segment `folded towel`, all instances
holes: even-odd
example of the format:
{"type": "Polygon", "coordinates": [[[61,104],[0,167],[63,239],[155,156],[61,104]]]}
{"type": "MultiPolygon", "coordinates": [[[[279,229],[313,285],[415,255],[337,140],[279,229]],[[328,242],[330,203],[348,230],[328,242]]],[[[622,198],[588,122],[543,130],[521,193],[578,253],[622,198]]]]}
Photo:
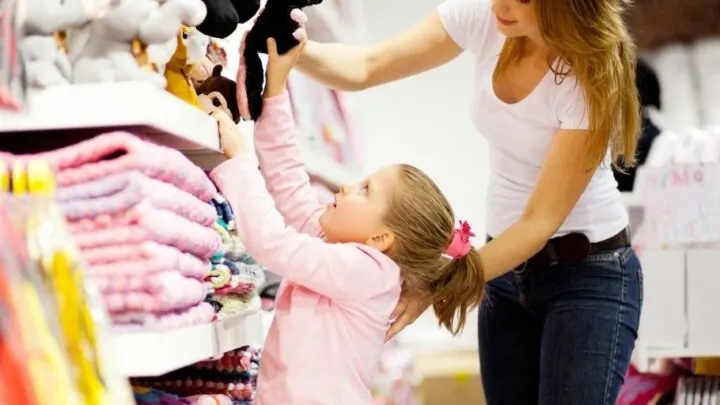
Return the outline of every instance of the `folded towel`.
{"type": "Polygon", "coordinates": [[[106,215],[84,220],[69,222],[68,225],[80,248],[84,249],[117,245],[138,243],[153,241],[161,244],[173,246],[181,251],[195,255],[203,260],[212,257],[222,246],[220,235],[211,228],[201,226],[169,211],[160,210],[142,202],[128,211],[115,215],[106,215]]]}
{"type": "Polygon", "coordinates": [[[127,278],[122,281],[132,280],[127,283],[118,282],[113,276],[91,276],[102,291],[102,297],[110,314],[134,311],[153,313],[161,313],[185,308],[202,303],[208,293],[207,288],[204,283],[198,280],[184,277],[178,271],[166,271],[142,277],[127,278]]]}
{"type": "Polygon", "coordinates": [[[131,171],[108,176],[103,178],[62,188],[57,191],[57,199],[68,221],[94,217],[99,215],[114,214],[127,210],[141,202],[146,201],[155,208],[171,211],[178,215],[204,226],[211,226],[215,221],[218,215],[212,205],[202,201],[191,194],[171,184],[151,178],[137,171],[131,171]]]}
{"type": "Polygon", "coordinates": [[[174,247],[160,244],[150,241],[132,243],[86,248],[81,251],[81,256],[90,265],[90,274],[98,274],[111,275],[118,278],[134,276],[142,276],[153,273],[168,270],[176,270],[185,276],[202,280],[208,276],[210,271],[210,264],[208,260],[202,260],[191,254],[185,253],[174,247]]]}
{"type": "Polygon", "coordinates": [[[191,162],[179,151],[151,143],[126,132],[110,132],[67,147],[32,155],[23,155],[15,156],[6,154],[2,157],[7,160],[40,158],[49,162],[57,172],[58,187],[65,187],[98,179],[114,174],[135,170],[141,172],[149,177],[170,183],[204,201],[209,202],[216,192],[216,188],[202,170],[191,162]]]}
{"type": "Polygon", "coordinates": [[[216,317],[212,306],[205,301],[192,307],[186,309],[160,314],[156,314],[139,311],[128,311],[120,313],[112,313],[111,316],[113,323],[122,325],[129,324],[141,326],[146,330],[164,330],[210,323],[216,317]]]}

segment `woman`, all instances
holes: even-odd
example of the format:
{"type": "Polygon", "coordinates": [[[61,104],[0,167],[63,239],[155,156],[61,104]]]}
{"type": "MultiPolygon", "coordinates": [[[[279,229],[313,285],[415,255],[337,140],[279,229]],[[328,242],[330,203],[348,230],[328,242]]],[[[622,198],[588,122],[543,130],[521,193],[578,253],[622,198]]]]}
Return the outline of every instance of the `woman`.
{"type": "MultiPolygon", "coordinates": [[[[610,167],[611,160],[632,163],[640,124],[640,110],[635,82],[635,49],[620,15],[626,0],[447,0],[421,24],[385,42],[367,48],[336,44],[308,43],[298,67],[317,81],[345,91],[360,90],[417,74],[449,62],[466,50],[476,58],[473,122],[490,144],[490,184],[487,219],[488,243],[479,249],[488,283],[479,316],[479,339],[484,386],[488,405],[613,405],[628,367],[637,332],[642,298],[641,267],[627,240],[628,217],[610,167]]],[[[390,337],[415,320],[428,306],[421,294],[407,292],[396,311],[397,319],[389,332],[390,337]]]]}

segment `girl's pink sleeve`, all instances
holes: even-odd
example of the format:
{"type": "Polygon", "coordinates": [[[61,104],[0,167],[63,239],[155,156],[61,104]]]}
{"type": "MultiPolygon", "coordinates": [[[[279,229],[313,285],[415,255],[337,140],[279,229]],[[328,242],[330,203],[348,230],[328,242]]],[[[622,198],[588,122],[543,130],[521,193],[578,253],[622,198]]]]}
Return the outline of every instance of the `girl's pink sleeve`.
{"type": "MultiPolygon", "coordinates": [[[[378,251],[363,245],[355,244],[336,244],[326,243],[322,239],[302,233],[287,225],[276,208],[259,172],[254,157],[238,157],[225,162],[216,168],[210,175],[234,210],[237,225],[247,250],[258,262],[287,280],[338,301],[360,302],[385,291],[390,291],[399,285],[399,269],[389,258],[378,251]]],[[[304,203],[296,197],[296,203],[304,203]]]]}
{"type": "Polygon", "coordinates": [[[309,177],[305,169],[295,132],[295,123],[292,111],[289,95],[286,91],[283,95],[265,99],[263,113],[256,123],[255,128],[255,147],[260,166],[268,190],[275,201],[278,210],[285,218],[288,224],[301,232],[316,236],[322,235],[318,220],[325,208],[321,205],[317,194],[310,184],[309,177]]]}

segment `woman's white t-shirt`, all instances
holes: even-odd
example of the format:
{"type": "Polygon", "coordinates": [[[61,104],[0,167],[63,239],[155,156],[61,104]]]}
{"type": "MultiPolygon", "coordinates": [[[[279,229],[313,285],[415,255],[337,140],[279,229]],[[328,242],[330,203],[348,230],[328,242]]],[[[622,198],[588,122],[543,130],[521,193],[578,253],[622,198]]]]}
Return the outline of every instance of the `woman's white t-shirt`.
{"type": "MultiPolygon", "coordinates": [[[[487,215],[487,232],[492,238],[501,233],[520,217],[535,185],[549,148],[558,129],[587,129],[588,121],[582,89],[571,76],[558,85],[553,75],[550,71],[529,96],[515,104],[504,103],[495,95],[492,78],[505,37],[497,30],[495,17],[491,10],[491,0],[447,0],[437,9],[444,27],[455,43],[475,56],[475,79],[472,112],[475,125],[489,143],[490,175],[487,215]]],[[[576,205],[555,236],[571,233],[584,233],[593,243],[609,238],[628,226],[628,216],[610,166],[608,157],[607,162],[599,167],[576,205]]]]}

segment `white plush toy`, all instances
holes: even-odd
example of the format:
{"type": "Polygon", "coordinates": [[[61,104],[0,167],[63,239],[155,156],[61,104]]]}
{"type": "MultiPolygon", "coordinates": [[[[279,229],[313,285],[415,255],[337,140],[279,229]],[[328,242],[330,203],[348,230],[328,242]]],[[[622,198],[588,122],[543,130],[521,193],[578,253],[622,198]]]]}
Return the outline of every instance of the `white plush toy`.
{"type": "Polygon", "coordinates": [[[144,47],[163,46],[175,39],[181,25],[195,26],[201,23],[206,15],[206,9],[202,0],[166,0],[162,2],[155,0],[119,0],[117,4],[113,4],[104,16],[91,22],[87,28],[85,41],[77,41],[83,44],[81,49],[70,49],[73,65],[73,82],[78,83],[138,80],[149,82],[159,88],[165,88],[165,80],[163,76],[139,63],[137,51],[132,44],[140,42],[144,47]]]}
{"type": "Polygon", "coordinates": [[[26,10],[27,14],[23,26],[23,32],[24,36],[19,43],[19,48],[25,64],[29,86],[36,88],[43,88],[54,85],[68,84],[71,74],[71,65],[67,55],[63,49],[57,33],[64,30],[82,25],[101,14],[109,6],[109,0],[27,0],[26,10]]]}

